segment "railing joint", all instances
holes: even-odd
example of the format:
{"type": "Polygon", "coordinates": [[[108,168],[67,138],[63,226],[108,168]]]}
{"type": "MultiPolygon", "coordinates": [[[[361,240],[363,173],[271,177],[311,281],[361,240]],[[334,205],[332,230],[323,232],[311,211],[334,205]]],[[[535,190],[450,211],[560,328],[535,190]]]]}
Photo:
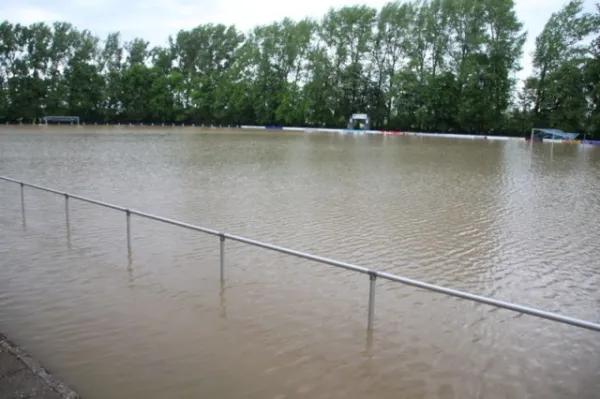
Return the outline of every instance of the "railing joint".
{"type": "Polygon", "coordinates": [[[218,233],[218,235],[220,239],[220,241],[225,241],[226,237],[224,233],[218,233]]]}
{"type": "Polygon", "coordinates": [[[378,276],[378,275],[377,271],[371,270],[370,269],[367,273],[369,276],[371,281],[375,281],[378,276]]]}

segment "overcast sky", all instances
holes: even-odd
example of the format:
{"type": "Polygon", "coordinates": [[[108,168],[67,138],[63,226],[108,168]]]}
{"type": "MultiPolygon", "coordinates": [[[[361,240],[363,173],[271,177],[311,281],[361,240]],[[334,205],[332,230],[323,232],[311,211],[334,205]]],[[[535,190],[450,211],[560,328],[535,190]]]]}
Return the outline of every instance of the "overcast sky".
{"type": "MultiPolygon", "coordinates": [[[[141,37],[156,45],[164,45],[168,36],[182,29],[187,29],[205,23],[235,24],[238,28],[245,32],[257,24],[265,24],[288,17],[299,19],[307,16],[320,17],[331,7],[338,7],[346,5],[365,4],[378,9],[389,0],[305,0],[299,1],[267,0],[82,0],[0,0],[0,18],[25,24],[42,21],[53,22],[58,20],[70,22],[81,29],[87,29],[102,37],[111,32],[120,31],[124,40],[130,40],[135,37],[141,37]]],[[[521,76],[527,76],[531,70],[531,53],[534,48],[535,37],[539,34],[550,15],[564,4],[567,0],[516,0],[518,16],[528,32],[528,39],[524,49],[525,55],[521,76]]],[[[585,9],[591,13],[594,9],[594,0],[585,0],[585,9]]]]}

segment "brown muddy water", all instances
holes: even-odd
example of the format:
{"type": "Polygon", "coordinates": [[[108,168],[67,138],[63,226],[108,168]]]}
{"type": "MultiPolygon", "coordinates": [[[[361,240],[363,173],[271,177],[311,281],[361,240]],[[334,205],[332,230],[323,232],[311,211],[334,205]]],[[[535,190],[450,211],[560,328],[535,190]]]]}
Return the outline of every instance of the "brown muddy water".
{"type": "MultiPolygon", "coordinates": [[[[70,232],[67,236],[63,198],[26,188],[26,223],[22,223],[18,185],[0,181],[0,329],[86,398],[598,398],[600,394],[600,334],[430,293],[391,282],[378,281],[374,333],[366,334],[368,276],[229,242],[226,246],[226,283],[219,283],[219,239],[140,218],[132,217],[132,259],[127,258],[125,214],[72,200],[70,207],[70,232]]],[[[0,129],[0,174],[120,205],[405,276],[597,322],[600,317],[600,149],[580,146],[407,137],[353,136],[255,131],[127,128],[109,129],[28,127],[0,129]]]]}

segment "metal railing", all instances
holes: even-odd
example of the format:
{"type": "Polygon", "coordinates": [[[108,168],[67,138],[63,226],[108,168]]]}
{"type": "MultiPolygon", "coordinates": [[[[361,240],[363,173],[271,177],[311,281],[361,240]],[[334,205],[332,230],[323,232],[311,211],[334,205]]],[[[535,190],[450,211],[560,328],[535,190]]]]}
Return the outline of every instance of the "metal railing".
{"type": "Polygon", "coordinates": [[[126,216],[127,248],[131,256],[131,215],[133,215],[205,233],[219,238],[220,244],[220,278],[222,283],[225,279],[225,241],[229,240],[250,245],[333,266],[367,275],[369,279],[369,287],[367,329],[373,330],[374,316],[376,281],[379,278],[400,283],[422,289],[492,306],[497,308],[501,308],[590,330],[600,332],[600,324],[516,304],[482,296],[387,273],[332,259],[314,255],[251,239],[151,214],[49,188],[16,180],[6,177],[0,176],[0,180],[20,184],[22,216],[25,223],[25,187],[36,189],[59,195],[65,197],[65,209],[67,221],[69,220],[69,200],[73,199],[124,212],[126,216]]]}

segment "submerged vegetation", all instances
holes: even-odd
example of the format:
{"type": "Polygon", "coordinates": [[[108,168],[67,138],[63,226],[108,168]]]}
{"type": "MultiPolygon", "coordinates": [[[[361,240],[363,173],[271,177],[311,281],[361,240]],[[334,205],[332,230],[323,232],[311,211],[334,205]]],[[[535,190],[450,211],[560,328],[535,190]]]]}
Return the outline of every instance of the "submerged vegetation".
{"type": "Polygon", "coordinates": [[[514,0],[417,0],[389,3],[379,10],[360,5],[332,10],[318,20],[283,21],[255,28],[245,35],[233,26],[207,24],[175,33],[165,46],[152,47],[142,37],[123,43],[118,32],[101,39],[64,21],[51,26],[41,23],[26,26],[5,21],[0,26],[0,121],[31,121],[47,115],[75,115],[87,122],[181,122],[236,124],[266,124],[343,127],[352,112],[366,112],[371,116],[373,128],[382,129],[522,134],[535,127],[553,127],[600,137],[600,4],[595,14],[583,13],[581,0],[570,1],[550,17],[537,39],[533,60],[534,73],[519,85],[516,76],[521,66],[526,30],[516,16],[514,0]]]}

